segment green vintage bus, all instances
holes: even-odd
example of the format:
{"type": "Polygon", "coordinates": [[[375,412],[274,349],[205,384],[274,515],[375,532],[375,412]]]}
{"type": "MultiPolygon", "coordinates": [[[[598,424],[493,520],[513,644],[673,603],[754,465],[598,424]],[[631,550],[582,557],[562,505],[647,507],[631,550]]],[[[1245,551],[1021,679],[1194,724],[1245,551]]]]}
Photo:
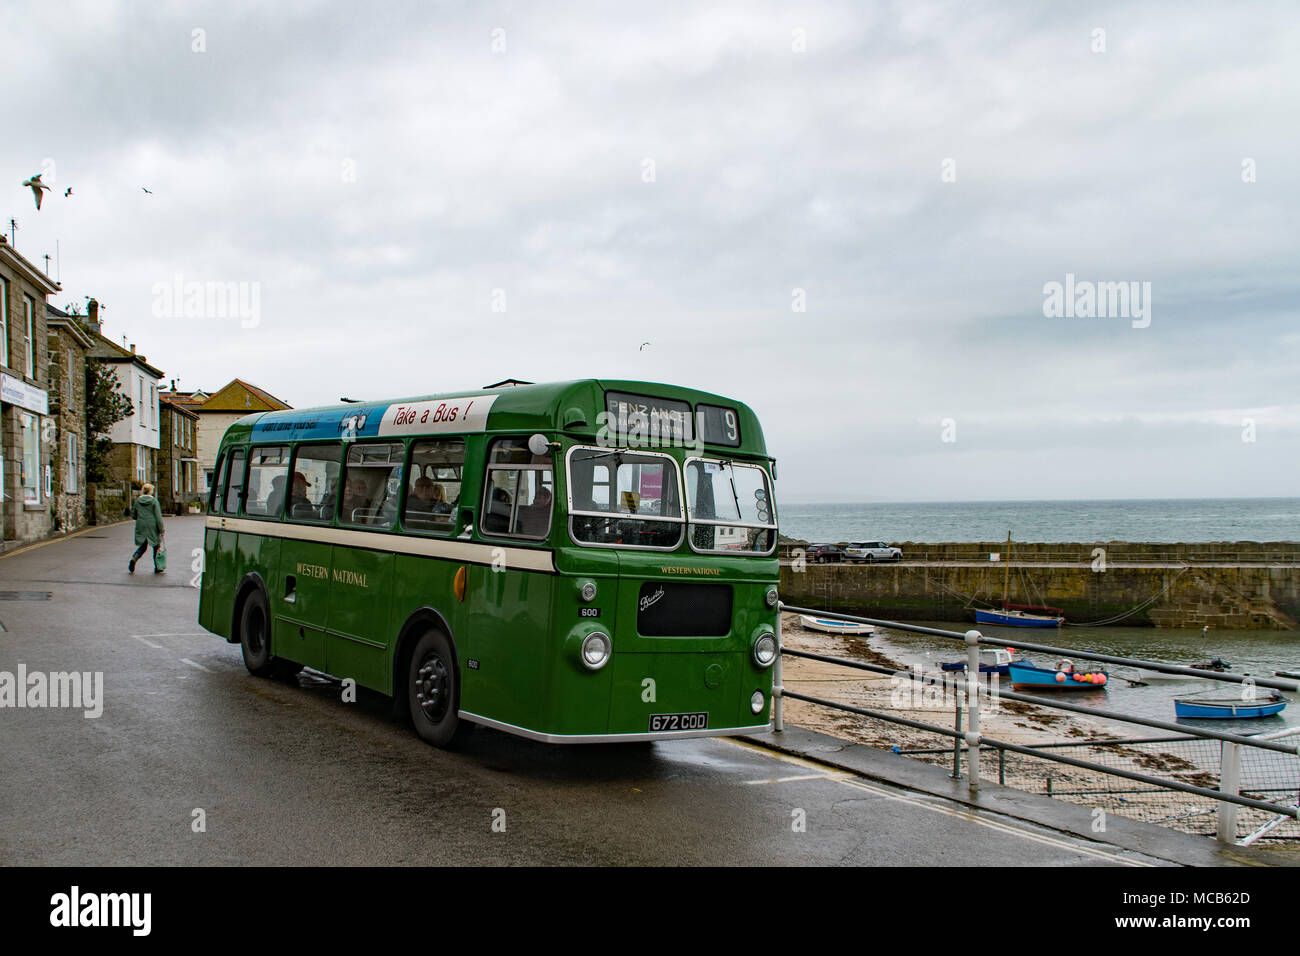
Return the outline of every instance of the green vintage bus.
{"type": "Polygon", "coordinates": [[[748,733],[768,729],[776,643],[778,563],[771,460],[756,415],[739,402],[695,390],[641,382],[584,380],[249,415],[229,426],[220,446],[206,524],[199,618],[201,626],[241,646],[248,671],[259,676],[292,675],[307,666],[388,695],[425,741],[454,747],[476,724],[556,743],[615,742],[748,733]]]}

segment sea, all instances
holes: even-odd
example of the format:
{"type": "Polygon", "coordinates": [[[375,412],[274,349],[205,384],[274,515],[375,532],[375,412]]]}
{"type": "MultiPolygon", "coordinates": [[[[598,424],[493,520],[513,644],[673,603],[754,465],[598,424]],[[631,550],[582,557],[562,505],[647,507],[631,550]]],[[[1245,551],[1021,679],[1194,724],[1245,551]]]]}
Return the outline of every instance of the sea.
{"type": "Polygon", "coordinates": [[[843,504],[778,503],[780,531],[784,536],[816,543],[879,539],[891,544],[906,542],[991,542],[1005,540],[1008,534],[1020,542],[1103,542],[1108,541],[1169,542],[1251,541],[1258,542],[1300,541],[1300,498],[1262,498],[935,502],[883,502],[843,504]]]}

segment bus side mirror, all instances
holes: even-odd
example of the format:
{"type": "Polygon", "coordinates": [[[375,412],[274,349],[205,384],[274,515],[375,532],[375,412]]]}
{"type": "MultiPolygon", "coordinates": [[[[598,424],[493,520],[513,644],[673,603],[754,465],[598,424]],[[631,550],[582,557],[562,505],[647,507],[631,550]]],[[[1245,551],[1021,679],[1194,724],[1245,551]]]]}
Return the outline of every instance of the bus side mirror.
{"type": "Polygon", "coordinates": [[[528,447],[533,456],[540,457],[548,455],[552,447],[559,447],[559,443],[551,443],[543,434],[537,433],[531,436],[528,440],[528,447]]]}

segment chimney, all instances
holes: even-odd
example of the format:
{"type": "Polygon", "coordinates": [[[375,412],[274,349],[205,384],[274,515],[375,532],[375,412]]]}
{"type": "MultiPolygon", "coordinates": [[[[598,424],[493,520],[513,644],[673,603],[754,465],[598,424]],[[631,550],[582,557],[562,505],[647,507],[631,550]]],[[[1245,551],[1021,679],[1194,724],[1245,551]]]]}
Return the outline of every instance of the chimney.
{"type": "Polygon", "coordinates": [[[93,327],[96,332],[101,332],[101,326],[99,318],[99,304],[96,299],[92,298],[87,303],[87,325],[93,327]]]}
{"type": "Polygon", "coordinates": [[[136,355],[136,347],[134,343],[130,343],[130,351],[132,355],[136,355]]]}

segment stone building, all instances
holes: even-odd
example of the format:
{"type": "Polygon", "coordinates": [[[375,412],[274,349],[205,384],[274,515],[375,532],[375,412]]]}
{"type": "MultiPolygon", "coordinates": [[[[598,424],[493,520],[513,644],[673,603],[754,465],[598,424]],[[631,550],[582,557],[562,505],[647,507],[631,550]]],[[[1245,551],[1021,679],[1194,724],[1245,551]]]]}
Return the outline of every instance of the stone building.
{"type": "Polygon", "coordinates": [[[52,527],[52,477],[50,464],[54,423],[49,417],[46,298],[62,288],[12,247],[4,237],[0,236],[0,448],[0,492],[3,496],[0,512],[4,549],[47,537],[52,527]]]}
{"type": "MultiPolygon", "coordinates": [[[[137,353],[134,345],[118,345],[96,330],[90,354],[91,359],[112,366],[117,376],[121,392],[131,401],[133,409],[130,415],[114,424],[108,436],[114,444],[108,463],[109,483],[138,489],[145,482],[157,483],[157,455],[160,444],[160,429],[159,385],[165,373],[147,363],[146,357],[137,353]]],[[[98,329],[98,303],[92,299],[88,308],[88,328],[98,329]]]]}
{"type": "Polygon", "coordinates": [[[95,343],[94,335],[79,316],[69,314],[52,305],[46,305],[49,362],[48,371],[49,382],[50,416],[54,423],[51,457],[54,531],[70,533],[88,522],[85,469],[86,461],[86,407],[85,400],[87,356],[95,343]]]}
{"type": "Polygon", "coordinates": [[[220,389],[210,394],[199,390],[188,393],[173,390],[163,395],[167,400],[193,411],[199,415],[197,451],[199,491],[206,501],[221,440],[230,424],[247,415],[263,411],[276,411],[290,409],[289,405],[262,389],[236,378],[220,389]]]}
{"type": "Polygon", "coordinates": [[[160,408],[162,414],[157,467],[157,495],[163,510],[180,514],[192,504],[200,504],[204,498],[199,490],[197,448],[199,415],[184,405],[170,401],[163,392],[160,408]]]}

